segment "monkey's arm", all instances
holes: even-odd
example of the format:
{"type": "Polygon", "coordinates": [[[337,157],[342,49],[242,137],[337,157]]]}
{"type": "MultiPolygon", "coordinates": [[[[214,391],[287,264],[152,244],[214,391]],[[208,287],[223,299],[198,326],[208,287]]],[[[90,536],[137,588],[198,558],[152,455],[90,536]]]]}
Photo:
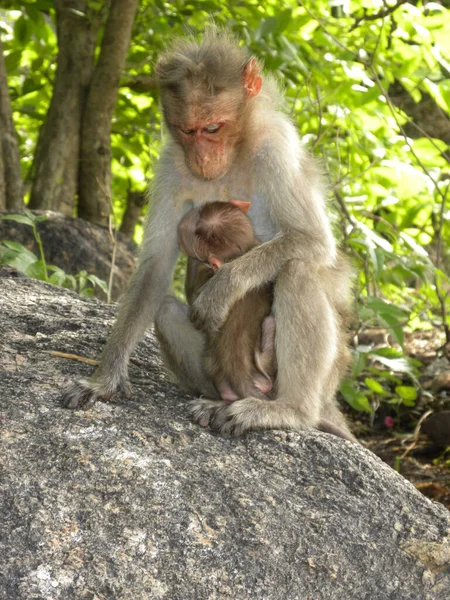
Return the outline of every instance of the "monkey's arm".
{"type": "Polygon", "coordinates": [[[196,326],[208,328],[212,332],[217,331],[223,323],[232,305],[249,291],[275,279],[282,268],[289,260],[296,259],[304,266],[306,272],[310,273],[320,267],[334,262],[336,255],[336,249],[329,222],[325,212],[324,191],[317,186],[318,177],[315,165],[299,146],[297,155],[286,158],[281,155],[276,156],[271,146],[262,150],[256,160],[256,179],[259,183],[256,191],[270,206],[270,212],[279,232],[273,239],[256,247],[236,260],[223,266],[210,282],[205,285],[193,306],[192,317],[196,326]]]}
{"type": "Polygon", "coordinates": [[[158,187],[155,185],[155,198],[146,226],[146,233],[141,247],[138,265],[131,279],[121,304],[117,318],[102,354],[100,364],[94,375],[89,379],[75,383],[65,391],[62,404],[71,408],[91,406],[98,398],[108,398],[118,390],[130,393],[127,374],[130,354],[148,326],[154,319],[172,280],[174,268],[179,251],[177,241],[177,228],[178,218],[172,198],[168,198],[166,194],[158,195],[158,187]]]}

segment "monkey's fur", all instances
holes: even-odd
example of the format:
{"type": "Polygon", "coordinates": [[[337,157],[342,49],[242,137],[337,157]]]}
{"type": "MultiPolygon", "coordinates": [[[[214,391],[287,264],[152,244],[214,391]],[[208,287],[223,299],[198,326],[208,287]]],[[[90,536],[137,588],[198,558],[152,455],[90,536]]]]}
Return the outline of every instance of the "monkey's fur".
{"type": "MultiPolygon", "coordinates": [[[[269,284],[249,292],[232,306],[224,324],[217,332],[206,332],[206,342],[204,358],[206,375],[211,379],[223,400],[229,402],[250,396],[269,399],[275,398],[276,359],[274,350],[275,338],[275,319],[270,314],[273,297],[273,286],[269,284]]],[[[204,285],[224,263],[233,260],[258,244],[251,223],[246,214],[250,204],[231,200],[230,203],[214,202],[190,210],[178,226],[178,240],[180,248],[189,258],[185,287],[188,304],[192,304],[204,285]]],[[[320,430],[354,441],[353,437],[341,428],[322,418],[317,425],[320,430]]]]}
{"type": "Polygon", "coordinates": [[[147,326],[154,321],[165,359],[183,389],[204,396],[193,403],[192,414],[197,421],[207,421],[220,432],[238,435],[250,429],[297,429],[303,426],[316,426],[325,419],[348,432],[346,423],[335,401],[336,390],[346,359],[345,338],[340,315],[345,312],[349,297],[350,272],[346,266],[338,263],[336,247],[325,208],[325,192],[319,170],[300,142],[296,129],[283,111],[281,95],[270,76],[263,82],[258,62],[227,35],[212,29],[199,44],[189,38],[179,41],[159,59],[157,70],[160,81],[163,112],[168,135],[153,181],[153,203],[141,248],[139,265],[132,278],[96,373],[91,379],[74,384],[65,394],[64,405],[71,407],[87,406],[120,390],[129,391],[127,373],[130,354],[147,326]],[[270,282],[274,283],[273,312],[276,320],[277,398],[273,402],[251,396],[229,404],[219,398],[203,367],[204,330],[216,331],[222,326],[233,304],[249,292],[270,282]],[[198,329],[192,326],[186,306],[167,294],[178,254],[177,227],[184,214],[196,204],[236,198],[252,202],[249,214],[260,244],[235,260],[225,264],[203,287],[192,308],[192,314],[198,329]]]}
{"type": "MultiPolygon", "coordinates": [[[[206,375],[211,379],[223,400],[230,402],[253,395],[263,398],[273,389],[276,367],[274,351],[275,337],[275,320],[270,314],[273,294],[272,284],[251,291],[233,305],[223,326],[216,332],[207,332],[204,358],[206,375]]],[[[257,244],[251,222],[243,212],[249,208],[249,203],[240,209],[238,203],[213,202],[191,210],[180,223],[178,229],[178,238],[180,249],[196,262],[189,266],[186,281],[186,293],[188,304],[192,304],[204,285],[224,263],[237,258],[257,244]]]]}

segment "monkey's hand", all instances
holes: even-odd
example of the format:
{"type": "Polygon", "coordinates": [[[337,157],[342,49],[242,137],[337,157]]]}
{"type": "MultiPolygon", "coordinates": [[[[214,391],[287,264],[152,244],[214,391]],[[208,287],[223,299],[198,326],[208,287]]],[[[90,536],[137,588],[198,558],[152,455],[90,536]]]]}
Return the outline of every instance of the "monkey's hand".
{"type": "Polygon", "coordinates": [[[196,328],[205,332],[213,334],[218,331],[225,321],[231,306],[235,301],[233,291],[231,272],[231,263],[227,263],[221,267],[219,271],[203,286],[201,292],[192,304],[190,311],[190,319],[196,328]]]}
{"type": "Polygon", "coordinates": [[[86,409],[91,407],[98,400],[107,400],[111,398],[114,393],[119,392],[124,394],[127,398],[131,398],[131,387],[126,377],[122,376],[118,381],[104,381],[100,378],[97,379],[93,378],[86,380],[81,380],[73,383],[63,391],[62,404],[65,408],[77,409],[86,409]]]}

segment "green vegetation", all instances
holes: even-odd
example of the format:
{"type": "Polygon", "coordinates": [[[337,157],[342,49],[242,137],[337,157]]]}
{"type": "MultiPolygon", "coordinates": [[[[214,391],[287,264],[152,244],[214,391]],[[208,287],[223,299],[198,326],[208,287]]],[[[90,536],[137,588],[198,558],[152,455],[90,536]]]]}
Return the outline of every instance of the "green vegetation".
{"type": "Polygon", "coordinates": [[[36,215],[25,209],[23,214],[17,214],[3,215],[0,219],[13,221],[32,227],[34,237],[39,250],[39,257],[21,244],[17,242],[5,240],[0,243],[0,264],[10,265],[30,277],[44,281],[51,284],[72,289],[83,296],[92,296],[96,285],[100,287],[107,296],[108,292],[106,282],[83,270],[74,275],[66,274],[63,269],[46,263],[43,245],[38,229],[38,224],[48,218],[44,215],[36,215]]]}

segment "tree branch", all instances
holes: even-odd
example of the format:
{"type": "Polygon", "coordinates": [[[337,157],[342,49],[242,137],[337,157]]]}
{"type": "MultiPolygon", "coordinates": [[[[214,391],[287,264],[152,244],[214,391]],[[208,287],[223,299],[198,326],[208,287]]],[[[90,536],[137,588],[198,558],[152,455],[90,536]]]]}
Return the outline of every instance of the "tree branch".
{"type": "Polygon", "coordinates": [[[355,18],[355,23],[350,27],[349,31],[353,31],[355,29],[359,26],[361,22],[366,21],[373,21],[384,18],[390,15],[396,11],[400,7],[404,4],[408,2],[408,0],[398,0],[397,3],[391,6],[386,5],[379,12],[372,14],[367,14],[365,9],[365,14],[361,17],[355,18]]]}
{"type": "Polygon", "coordinates": [[[141,75],[128,76],[121,82],[120,87],[126,87],[138,93],[148,92],[156,90],[159,86],[158,81],[156,77],[152,75],[143,74],[141,75]]]}
{"type": "Polygon", "coordinates": [[[20,158],[19,149],[16,132],[12,116],[12,111],[7,80],[7,74],[3,54],[3,46],[0,38],[0,208],[19,210],[23,209],[23,186],[20,163],[20,158]]]}

